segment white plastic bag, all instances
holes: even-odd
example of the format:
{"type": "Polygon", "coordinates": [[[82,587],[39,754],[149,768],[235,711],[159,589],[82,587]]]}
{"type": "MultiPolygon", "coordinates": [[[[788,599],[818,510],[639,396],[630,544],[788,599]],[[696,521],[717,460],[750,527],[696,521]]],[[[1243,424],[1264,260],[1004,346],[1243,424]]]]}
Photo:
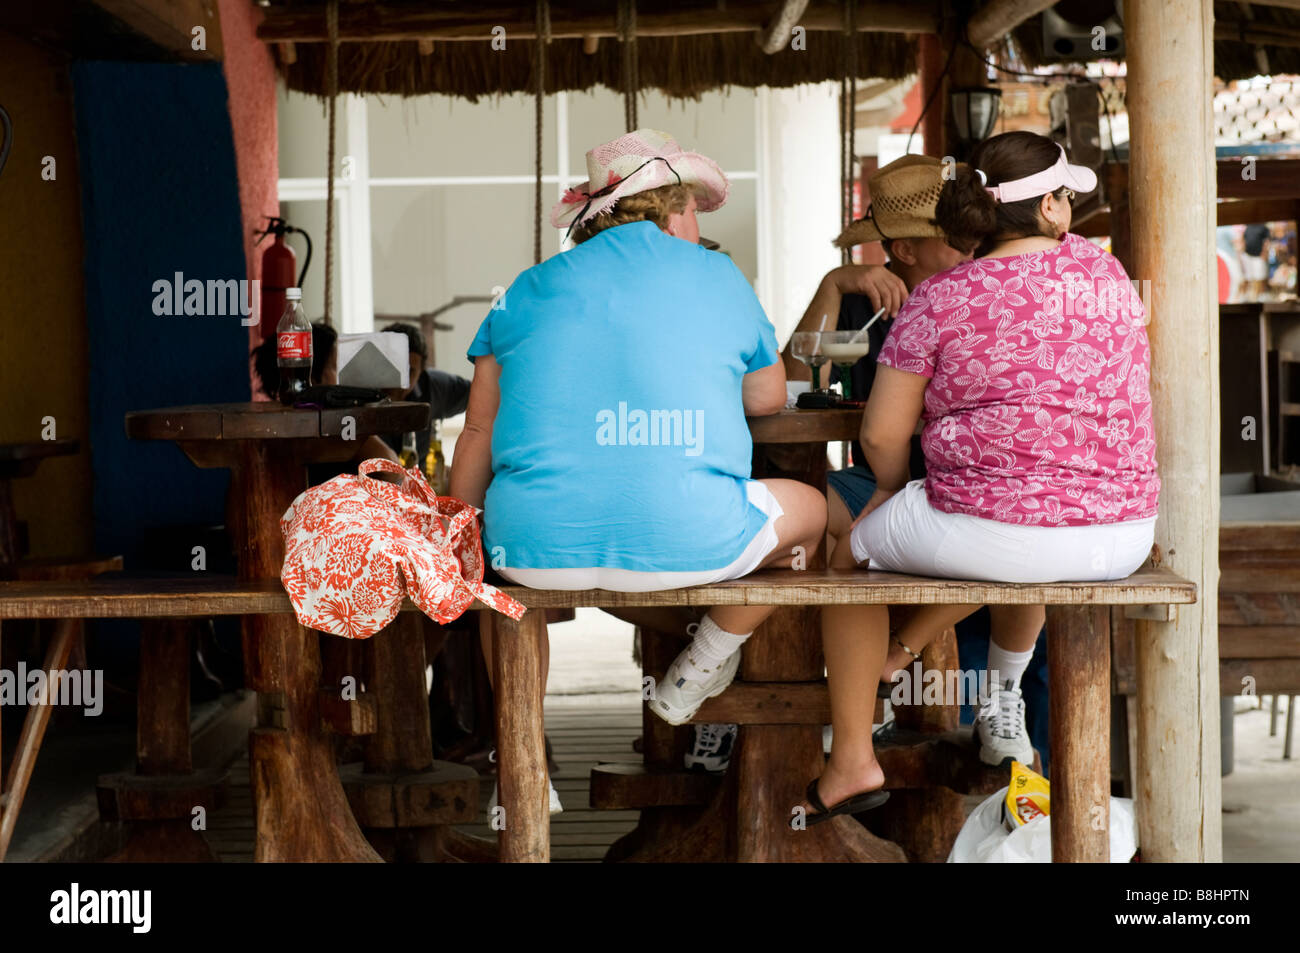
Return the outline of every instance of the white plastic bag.
{"type": "MultiPolygon", "coordinates": [[[[1037,817],[1013,832],[1008,832],[1002,821],[1002,806],[1009,788],[1004,787],[981,803],[970,815],[955,841],[948,859],[949,863],[1047,863],[1051,861],[1050,816],[1037,817]]],[[[1132,799],[1112,797],[1110,801],[1110,858],[1112,863],[1128,863],[1137,851],[1137,829],[1132,799]]]]}

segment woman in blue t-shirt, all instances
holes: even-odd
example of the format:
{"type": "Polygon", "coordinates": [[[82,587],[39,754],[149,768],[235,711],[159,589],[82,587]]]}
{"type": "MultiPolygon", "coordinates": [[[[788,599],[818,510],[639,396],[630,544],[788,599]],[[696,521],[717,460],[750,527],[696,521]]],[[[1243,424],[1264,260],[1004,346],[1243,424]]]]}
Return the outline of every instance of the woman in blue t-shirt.
{"type": "MultiPolygon", "coordinates": [[[[762,567],[790,566],[794,554],[814,552],[824,535],[827,508],[818,490],[793,480],[750,480],[751,442],[745,415],[775,414],[786,402],[785,378],[772,328],[746,279],[728,257],[701,247],[696,212],[714,210],[726,200],[727,180],[714,161],[682,149],[664,133],[641,129],[588,152],[589,183],[568,192],[551,213],[554,226],[569,228],[577,246],[522,273],[487,315],[467,354],[475,366],[464,433],[457,441],[450,493],[483,509],[485,547],[492,566],[510,581],[537,588],[645,591],[700,585],[739,577],[762,567]]],[[[703,702],[725,690],[738,668],[740,647],[772,607],[727,606],[710,609],[693,639],[657,685],[651,710],[673,725],[688,721],[703,702]]]]}

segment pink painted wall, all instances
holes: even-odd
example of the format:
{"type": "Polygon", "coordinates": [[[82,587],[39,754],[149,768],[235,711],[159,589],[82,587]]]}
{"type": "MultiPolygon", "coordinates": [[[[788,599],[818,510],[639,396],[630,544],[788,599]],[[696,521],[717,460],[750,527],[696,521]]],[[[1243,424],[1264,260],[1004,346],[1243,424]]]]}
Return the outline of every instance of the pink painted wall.
{"type": "MultiPolygon", "coordinates": [[[[260,279],[260,258],[266,244],[257,249],[253,232],[263,227],[266,215],[279,215],[276,75],[269,48],[255,36],[255,32],[262,19],[262,12],[249,0],[218,0],[223,42],[223,69],[229,93],[229,107],[235,149],[248,278],[260,279]]],[[[249,348],[256,346],[262,338],[258,327],[249,327],[249,348]]],[[[250,390],[256,399],[263,399],[255,386],[250,367],[250,390]]]]}

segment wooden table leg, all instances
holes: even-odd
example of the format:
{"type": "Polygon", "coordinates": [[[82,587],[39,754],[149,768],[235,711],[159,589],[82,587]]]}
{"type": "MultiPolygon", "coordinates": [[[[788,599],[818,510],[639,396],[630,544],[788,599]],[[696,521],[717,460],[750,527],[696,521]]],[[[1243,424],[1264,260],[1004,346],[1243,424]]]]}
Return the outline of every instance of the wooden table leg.
{"type": "MultiPolygon", "coordinates": [[[[291,615],[248,616],[242,621],[246,687],[259,693],[258,725],[251,734],[249,754],[257,830],[255,861],[381,861],[360,830],[350,810],[339,777],[331,741],[322,730],[319,703],[321,665],[317,633],[302,626],[291,615]]],[[[235,543],[239,548],[239,576],[243,581],[279,577],[284,552],[279,520],[294,498],[306,488],[305,468],[293,458],[291,450],[268,441],[244,440],[240,464],[232,472],[232,516],[235,543]]]]}
{"type": "Polygon", "coordinates": [[[217,858],[200,832],[193,828],[194,808],[201,807],[210,812],[221,804],[225,773],[193,771],[190,731],[190,619],[147,620],[142,623],[137,700],[137,771],[101,776],[96,786],[102,820],[127,823],[129,831],[126,845],[106,860],[110,862],[216,862],[217,858]]]}
{"type": "Polygon", "coordinates": [[[451,824],[474,822],[478,809],[479,776],[471,767],[433,760],[426,669],[424,617],[416,612],[401,613],[390,625],[366,642],[370,655],[369,693],[375,700],[377,731],[366,738],[364,766],[347,765],[342,772],[344,787],[354,815],[381,856],[390,861],[434,862],[451,859],[445,845],[451,824]]]}
{"type": "Polygon", "coordinates": [[[497,819],[501,862],[549,862],[549,804],[543,721],[544,688],[540,666],[542,639],[547,636],[544,612],[530,609],[518,622],[494,612],[491,617],[496,710],[499,804],[503,812],[497,819]]]}
{"type": "MultiPolygon", "coordinates": [[[[611,845],[604,858],[606,862],[639,861],[669,862],[679,859],[695,862],[722,862],[724,841],[721,825],[695,829],[692,840],[682,836],[701,818],[703,807],[652,807],[641,808],[636,828],[611,845]],[[676,850],[685,850],[690,856],[678,858],[671,853],[676,850]]],[[[655,715],[649,705],[642,704],[642,752],[645,771],[677,773],[683,770],[683,758],[694,730],[690,726],[673,727],[655,715]]],[[[640,630],[643,674],[657,678],[663,673],[687,643],[683,635],[653,630],[642,626],[640,630]]]]}
{"type": "Polygon", "coordinates": [[[1051,826],[1052,858],[1054,862],[1107,862],[1109,858],[1110,742],[1109,611],[1105,606],[1051,606],[1047,608],[1051,763],[1051,826]]]}
{"type": "MultiPolygon", "coordinates": [[[[800,861],[805,862],[905,862],[906,857],[898,845],[875,836],[851,817],[841,816],[803,830],[790,830],[793,809],[803,801],[807,782],[821,773],[824,766],[821,725],[786,726],[748,725],[741,728],[728,786],[735,786],[735,857],[738,862],[800,861]]],[[[821,677],[823,664],[820,648],[819,614],[815,608],[780,608],[758,629],[743,650],[741,675],[745,681],[776,682],[815,681],[821,677]]]]}

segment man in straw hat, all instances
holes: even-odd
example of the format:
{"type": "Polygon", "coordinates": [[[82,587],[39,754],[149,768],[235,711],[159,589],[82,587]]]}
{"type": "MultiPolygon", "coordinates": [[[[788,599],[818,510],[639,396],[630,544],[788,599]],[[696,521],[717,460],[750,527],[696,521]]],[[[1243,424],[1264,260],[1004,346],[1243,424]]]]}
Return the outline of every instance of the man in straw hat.
{"type": "MultiPolygon", "coordinates": [[[[953,267],[970,256],[949,246],[935,220],[935,207],[944,183],[941,160],[928,156],[906,155],[877,170],[867,181],[871,203],[864,217],[850,224],[834,242],[840,249],[880,240],[888,259],[887,265],[845,265],[829,271],[823,279],[795,331],[861,330],[882,307],[885,314],[868,330],[872,350],[852,368],[851,393],[865,400],[874,381],[876,360],[888,329],[888,319],[897,313],[912,288],[929,277],[953,267]]],[[[828,529],[832,548],[875,492],[876,483],[859,442],[853,441],[851,466],[828,474],[828,529]]],[[[810,379],[808,367],[790,355],[788,347],[783,356],[789,379],[810,379]]]]}
{"type": "MultiPolygon", "coordinates": [[[[730,580],[764,567],[790,566],[799,546],[812,553],[825,533],[825,502],[819,491],[798,481],[750,479],[752,445],[745,416],[777,413],[784,405],[787,387],[773,328],[745,277],[728,257],[700,246],[696,213],[721,207],[728,194],[727,179],[716,163],[654,130],[636,130],[587,153],[589,181],[567,192],[551,212],[551,223],[573,236],[575,247],[521,273],[485,318],[467,353],[475,366],[465,430],[456,447],[450,494],[483,509],[485,549],[494,568],[512,582],[536,588],[653,591],[730,580]]],[[[705,613],[692,640],[656,685],[650,709],[672,725],[687,722],[705,700],[724,691],[736,674],[741,646],[772,607],[720,606],[705,613]]],[[[722,759],[731,734],[720,729],[696,741],[702,765],[722,759]]]]}

